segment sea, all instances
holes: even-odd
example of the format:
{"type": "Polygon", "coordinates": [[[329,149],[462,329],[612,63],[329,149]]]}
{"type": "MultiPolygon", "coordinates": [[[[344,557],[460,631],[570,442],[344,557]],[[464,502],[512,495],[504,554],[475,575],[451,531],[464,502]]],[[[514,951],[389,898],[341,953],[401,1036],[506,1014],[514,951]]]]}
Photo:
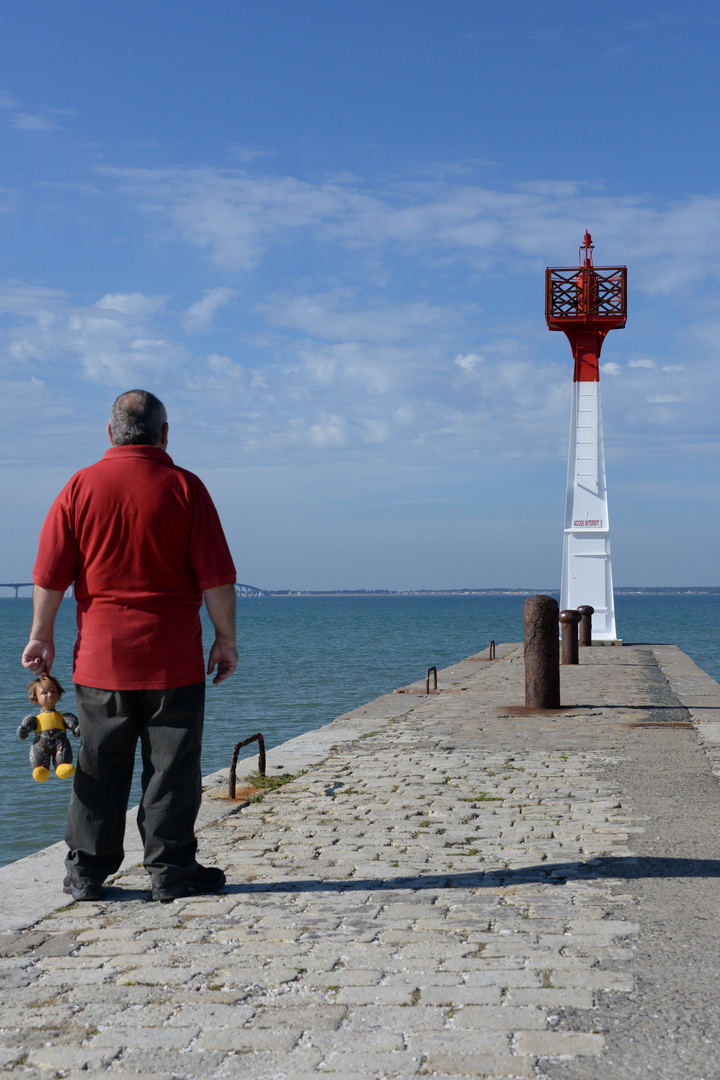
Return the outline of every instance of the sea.
{"type": "MultiPolygon", "coordinates": [[[[318,726],[382,694],[422,678],[432,664],[440,668],[488,647],[489,642],[521,642],[524,595],[370,595],[264,596],[238,600],[238,639],[240,659],[236,676],[218,687],[208,685],[202,775],[229,766],[234,743],[260,730],[269,749],[318,726]]],[[[19,663],[31,622],[30,598],[0,598],[0,699],[2,751],[0,758],[0,867],[62,839],[72,781],[51,777],[44,785],[32,780],[27,743],[17,740],[16,727],[31,710],[27,697],[28,674],[19,663]]],[[[720,591],[692,593],[616,594],[617,633],[625,642],[676,643],[707,672],[720,681],[720,591]]],[[[60,708],[74,712],[71,670],[75,625],[75,602],[63,600],[56,621],[56,660],[52,671],[67,690],[60,708]]],[[[137,766],[131,805],[139,800],[139,770],[137,766]]],[[[205,643],[212,641],[211,629],[203,610],[205,643]]],[[[255,757],[258,747],[253,743],[240,759],[255,757]]]]}

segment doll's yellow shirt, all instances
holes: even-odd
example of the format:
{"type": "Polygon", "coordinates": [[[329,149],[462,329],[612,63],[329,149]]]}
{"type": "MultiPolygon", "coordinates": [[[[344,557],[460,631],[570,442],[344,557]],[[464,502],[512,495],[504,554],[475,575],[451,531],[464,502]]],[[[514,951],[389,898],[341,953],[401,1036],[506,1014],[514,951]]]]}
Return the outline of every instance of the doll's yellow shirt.
{"type": "Polygon", "coordinates": [[[39,732],[56,729],[65,730],[66,726],[62,714],[57,711],[44,711],[36,715],[38,723],[36,730],[39,732]]]}

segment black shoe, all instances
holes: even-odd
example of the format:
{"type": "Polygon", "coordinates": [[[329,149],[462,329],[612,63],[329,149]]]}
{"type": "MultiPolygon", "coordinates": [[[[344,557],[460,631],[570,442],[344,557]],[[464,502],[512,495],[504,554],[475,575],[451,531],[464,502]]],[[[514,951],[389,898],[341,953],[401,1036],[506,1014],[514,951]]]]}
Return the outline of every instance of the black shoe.
{"type": "Polygon", "coordinates": [[[66,876],[63,883],[63,892],[71,896],[76,901],[96,901],[101,899],[103,894],[103,888],[102,883],[95,882],[84,879],[73,880],[70,876],[66,876]]]}
{"type": "Polygon", "coordinates": [[[221,891],[226,883],[226,876],[221,869],[214,867],[205,867],[198,864],[194,872],[187,877],[167,882],[160,881],[152,884],[152,900],[167,903],[179,898],[209,893],[210,894],[221,891]]]}

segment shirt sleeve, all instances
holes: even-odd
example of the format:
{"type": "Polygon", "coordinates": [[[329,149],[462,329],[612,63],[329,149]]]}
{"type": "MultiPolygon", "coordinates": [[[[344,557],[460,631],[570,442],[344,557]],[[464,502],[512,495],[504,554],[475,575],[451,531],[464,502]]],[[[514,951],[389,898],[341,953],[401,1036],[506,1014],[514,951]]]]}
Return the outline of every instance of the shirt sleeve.
{"type": "Polygon", "coordinates": [[[73,531],[66,495],[69,484],[53,503],[41,530],[38,552],[33,572],[33,583],[46,589],[64,592],[75,580],[78,572],[78,545],[73,531]]]}
{"type": "Polygon", "coordinates": [[[218,514],[209,494],[199,480],[195,495],[195,509],[190,540],[190,556],[192,568],[201,591],[228,584],[234,584],[236,580],[236,571],[218,514]]]}

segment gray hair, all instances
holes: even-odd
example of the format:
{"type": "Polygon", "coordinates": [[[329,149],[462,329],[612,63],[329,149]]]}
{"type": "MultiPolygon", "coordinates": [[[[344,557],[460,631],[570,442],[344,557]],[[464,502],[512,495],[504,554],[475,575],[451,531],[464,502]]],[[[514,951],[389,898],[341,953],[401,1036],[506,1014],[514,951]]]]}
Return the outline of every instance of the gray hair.
{"type": "Polygon", "coordinates": [[[161,441],[163,425],[167,422],[167,413],[164,404],[152,393],[138,389],[134,389],[121,394],[112,405],[110,420],[110,429],[114,446],[130,445],[158,445],[161,441]]]}

